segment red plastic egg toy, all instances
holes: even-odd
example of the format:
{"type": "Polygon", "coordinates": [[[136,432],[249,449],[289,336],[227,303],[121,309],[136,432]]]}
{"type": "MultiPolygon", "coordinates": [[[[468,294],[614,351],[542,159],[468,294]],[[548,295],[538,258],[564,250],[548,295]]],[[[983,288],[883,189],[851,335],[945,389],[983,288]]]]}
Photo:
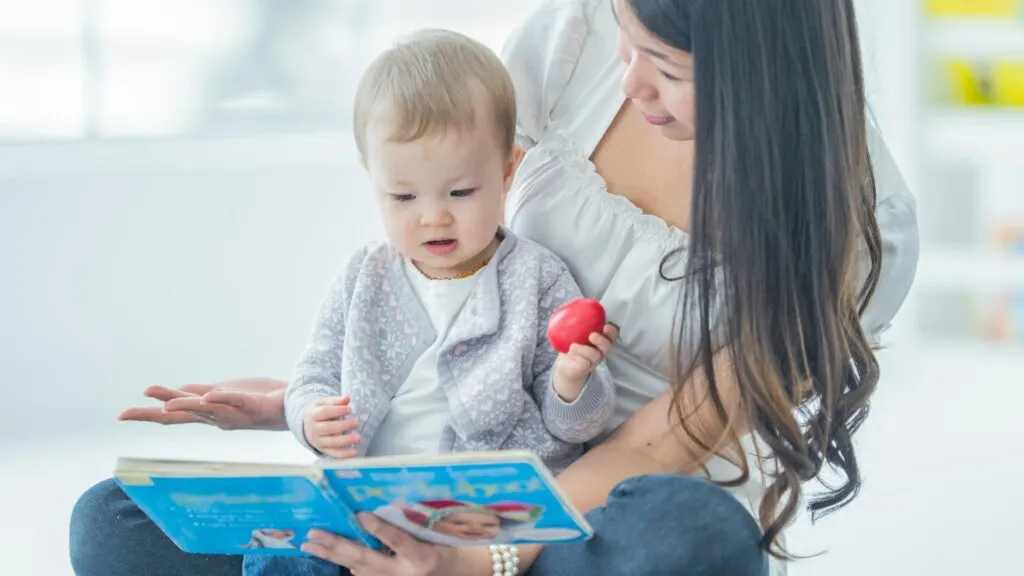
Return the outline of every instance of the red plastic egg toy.
{"type": "Polygon", "coordinates": [[[547,336],[553,348],[560,353],[567,353],[573,343],[589,345],[589,335],[595,332],[601,333],[606,323],[606,314],[604,308],[597,300],[586,298],[580,298],[567,303],[556,310],[549,319],[547,331],[547,336]]]}

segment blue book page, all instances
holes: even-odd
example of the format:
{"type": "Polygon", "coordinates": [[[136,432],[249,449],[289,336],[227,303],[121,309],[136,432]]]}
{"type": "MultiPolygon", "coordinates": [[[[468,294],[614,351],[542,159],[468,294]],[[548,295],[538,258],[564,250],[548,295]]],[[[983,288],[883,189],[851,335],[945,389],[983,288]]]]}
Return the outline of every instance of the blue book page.
{"type": "Polygon", "coordinates": [[[298,475],[258,477],[205,476],[179,477],[150,474],[117,479],[118,483],[133,500],[168,536],[182,550],[193,553],[232,554],[307,555],[299,549],[309,529],[316,527],[371,544],[355,525],[355,519],[345,507],[334,500],[329,490],[323,489],[315,478],[298,475]]]}
{"type": "Polygon", "coordinates": [[[342,462],[324,466],[325,477],[332,490],[356,512],[370,512],[426,541],[453,546],[474,546],[505,543],[539,543],[577,541],[589,538],[593,532],[583,517],[565,502],[546,469],[541,470],[529,459],[518,461],[514,459],[440,464],[384,465],[371,463],[376,459],[364,459],[347,465],[342,462]]]}

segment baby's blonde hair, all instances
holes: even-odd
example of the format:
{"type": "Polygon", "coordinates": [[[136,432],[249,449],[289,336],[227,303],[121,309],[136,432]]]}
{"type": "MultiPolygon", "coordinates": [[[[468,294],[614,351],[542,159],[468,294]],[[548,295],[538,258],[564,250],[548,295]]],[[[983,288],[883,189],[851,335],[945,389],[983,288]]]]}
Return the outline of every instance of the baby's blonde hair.
{"type": "Polygon", "coordinates": [[[367,129],[373,121],[388,121],[392,131],[390,141],[407,142],[450,129],[471,130],[476,127],[477,114],[490,114],[499,145],[505,154],[510,156],[514,148],[516,113],[515,95],[510,75],[496,54],[481,43],[457,32],[435,29],[425,29],[412,34],[375,58],[364,73],[357,88],[354,110],[354,132],[358,151],[365,159],[367,152],[367,129]]]}

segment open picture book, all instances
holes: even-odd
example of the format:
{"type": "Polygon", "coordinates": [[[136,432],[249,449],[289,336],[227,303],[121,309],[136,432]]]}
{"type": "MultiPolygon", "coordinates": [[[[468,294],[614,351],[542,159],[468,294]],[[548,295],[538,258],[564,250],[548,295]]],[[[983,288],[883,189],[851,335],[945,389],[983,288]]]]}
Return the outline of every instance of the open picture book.
{"type": "Polygon", "coordinates": [[[310,528],[319,528],[379,549],[381,543],[361,529],[355,514],[368,511],[425,541],[455,546],[572,541],[587,539],[592,535],[592,529],[559,489],[546,465],[533,454],[522,450],[423,456],[399,456],[318,461],[309,465],[294,465],[118,458],[115,481],[178,547],[190,553],[305,555],[300,549],[310,528]]]}

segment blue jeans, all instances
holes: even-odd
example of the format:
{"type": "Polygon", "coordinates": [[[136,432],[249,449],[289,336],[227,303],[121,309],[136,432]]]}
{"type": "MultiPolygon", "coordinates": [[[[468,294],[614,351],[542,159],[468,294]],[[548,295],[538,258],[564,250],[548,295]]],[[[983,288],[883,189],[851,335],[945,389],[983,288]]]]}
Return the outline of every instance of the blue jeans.
{"type": "MultiPolygon", "coordinates": [[[[768,576],[768,556],[759,548],[760,530],[748,511],[724,489],[699,479],[675,475],[649,475],[627,479],[613,489],[606,505],[586,514],[596,533],[589,541],[548,546],[531,569],[529,576],[574,576],[582,574],[614,574],[712,576],[768,576]]],[[[199,576],[238,575],[243,571],[240,556],[191,555],[178,550],[110,479],[88,490],[77,503],[71,517],[71,562],[77,576],[168,576],[182,574],[199,576]]],[[[304,559],[277,557],[263,566],[252,557],[246,567],[249,574],[296,575],[342,575],[341,568],[304,559]]]]}
{"type": "Polygon", "coordinates": [[[243,576],[348,576],[349,572],[345,569],[324,560],[313,557],[275,556],[248,556],[243,561],[243,576]]]}

